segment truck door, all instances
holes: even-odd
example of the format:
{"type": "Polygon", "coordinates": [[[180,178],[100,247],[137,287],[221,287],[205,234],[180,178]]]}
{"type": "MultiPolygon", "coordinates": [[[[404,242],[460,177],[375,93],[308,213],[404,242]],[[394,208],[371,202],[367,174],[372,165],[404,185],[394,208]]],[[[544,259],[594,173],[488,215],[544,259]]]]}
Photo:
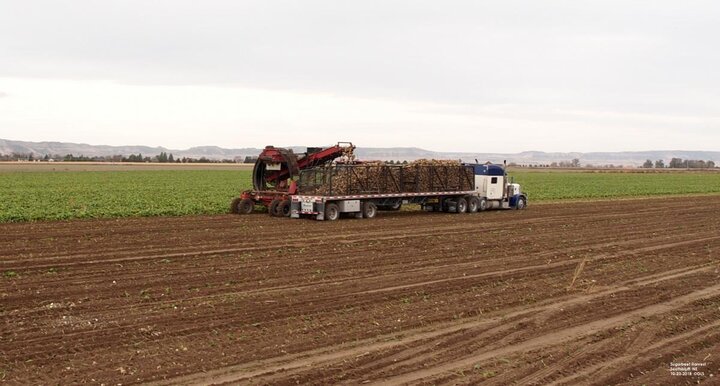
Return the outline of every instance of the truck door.
{"type": "Polygon", "coordinates": [[[498,176],[491,176],[489,182],[487,192],[487,198],[491,200],[497,200],[503,198],[503,192],[504,180],[503,182],[504,177],[498,176]]]}

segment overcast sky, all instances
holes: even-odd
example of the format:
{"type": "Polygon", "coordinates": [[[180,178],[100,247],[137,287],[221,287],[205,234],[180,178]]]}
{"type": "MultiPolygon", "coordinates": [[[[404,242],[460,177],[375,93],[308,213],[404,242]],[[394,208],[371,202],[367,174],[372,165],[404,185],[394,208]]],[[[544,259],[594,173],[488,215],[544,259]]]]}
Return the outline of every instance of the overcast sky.
{"type": "Polygon", "coordinates": [[[257,147],[267,145],[314,145],[348,140],[365,147],[413,146],[441,151],[514,152],[529,150],[558,151],[612,151],[661,149],[720,150],[720,1],[579,1],[368,1],[327,1],[51,0],[0,0],[0,138],[37,141],[46,140],[118,145],[136,144],[184,148],[200,145],[231,147],[257,147]]]}

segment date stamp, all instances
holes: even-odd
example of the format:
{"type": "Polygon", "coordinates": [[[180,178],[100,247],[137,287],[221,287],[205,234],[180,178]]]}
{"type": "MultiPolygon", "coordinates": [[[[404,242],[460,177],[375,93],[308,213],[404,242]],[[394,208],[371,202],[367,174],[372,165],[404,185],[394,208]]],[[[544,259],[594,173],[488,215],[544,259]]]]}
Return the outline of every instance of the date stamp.
{"type": "Polygon", "coordinates": [[[688,377],[704,377],[707,364],[706,362],[671,362],[669,368],[671,376],[688,377]]]}

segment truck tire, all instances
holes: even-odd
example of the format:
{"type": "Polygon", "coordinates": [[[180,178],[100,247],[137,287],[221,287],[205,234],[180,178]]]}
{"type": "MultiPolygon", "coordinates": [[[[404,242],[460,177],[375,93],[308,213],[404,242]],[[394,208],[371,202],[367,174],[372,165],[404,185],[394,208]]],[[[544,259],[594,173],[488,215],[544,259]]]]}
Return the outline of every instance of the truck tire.
{"type": "Polygon", "coordinates": [[[363,217],[366,218],[370,219],[375,217],[377,213],[377,207],[374,202],[369,201],[362,203],[362,209],[363,217]]]}
{"type": "Polygon", "coordinates": [[[279,216],[277,212],[278,205],[279,205],[281,201],[278,199],[273,199],[269,205],[268,208],[268,214],[269,212],[270,216],[277,217],[279,216]]]}
{"type": "Polygon", "coordinates": [[[237,205],[237,213],[242,214],[249,214],[253,212],[254,208],[254,201],[250,199],[246,198],[239,201],[237,205]]]}
{"type": "Polygon", "coordinates": [[[468,204],[466,199],[462,197],[461,197],[456,200],[455,208],[456,208],[455,212],[458,213],[466,213],[468,208],[468,204]]]}
{"type": "Polygon", "coordinates": [[[527,205],[526,200],[524,197],[519,197],[517,202],[516,204],[516,208],[517,210],[521,210],[525,209],[527,205]]]}
{"type": "Polygon", "coordinates": [[[486,211],[488,208],[488,204],[487,199],[483,198],[480,198],[479,201],[478,210],[481,211],[486,211]]]}
{"type": "Polygon", "coordinates": [[[467,200],[468,204],[468,213],[474,213],[478,211],[479,206],[479,202],[478,198],[474,196],[470,196],[467,200]]]}
{"type": "Polygon", "coordinates": [[[290,217],[291,205],[289,200],[282,200],[278,205],[276,211],[276,215],[280,217],[290,217]]]}
{"type": "Polygon", "coordinates": [[[237,214],[239,213],[238,207],[241,200],[241,198],[239,197],[237,197],[233,199],[230,204],[230,213],[237,214]]]}
{"type": "Polygon", "coordinates": [[[332,203],[327,203],[325,206],[325,219],[330,221],[334,221],[338,220],[340,216],[340,212],[339,208],[337,204],[330,202],[332,203]]]}

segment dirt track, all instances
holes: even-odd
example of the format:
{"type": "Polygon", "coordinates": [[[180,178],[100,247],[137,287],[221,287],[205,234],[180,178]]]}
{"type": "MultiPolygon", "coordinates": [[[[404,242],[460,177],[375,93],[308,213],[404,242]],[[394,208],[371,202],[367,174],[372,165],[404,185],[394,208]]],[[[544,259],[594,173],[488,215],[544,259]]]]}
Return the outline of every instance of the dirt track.
{"type": "Polygon", "coordinates": [[[156,381],[163,384],[210,383],[305,384],[358,383],[549,384],[692,384],[718,380],[720,368],[720,196],[534,206],[525,211],[488,212],[470,215],[419,213],[382,213],[375,220],[343,220],[334,223],[271,218],[264,215],[136,219],[0,225],[0,377],[4,382],[43,384],[86,382],[112,384],[156,381]],[[702,376],[671,376],[670,362],[705,362],[702,376]]]}

